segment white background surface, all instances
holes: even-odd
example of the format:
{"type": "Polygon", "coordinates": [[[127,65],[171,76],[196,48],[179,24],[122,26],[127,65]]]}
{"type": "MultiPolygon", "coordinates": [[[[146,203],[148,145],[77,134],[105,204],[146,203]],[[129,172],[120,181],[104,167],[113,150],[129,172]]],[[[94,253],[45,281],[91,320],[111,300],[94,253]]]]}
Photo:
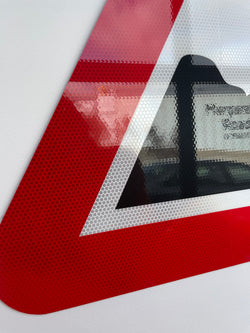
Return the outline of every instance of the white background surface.
{"type": "MultiPolygon", "coordinates": [[[[0,217],[3,215],[53,112],[103,6],[104,0],[0,0],[0,95],[1,99],[0,120],[0,217]]],[[[146,332],[239,333],[250,333],[250,264],[241,265],[152,288],[52,314],[43,316],[32,316],[19,313],[0,303],[0,333],[89,332],[132,332],[146,332]]],[[[240,11],[239,1],[231,1],[226,2],[240,11]]],[[[249,0],[242,0],[243,13],[249,5],[249,0]]],[[[242,24],[239,15],[236,19],[242,24]]],[[[241,39],[241,47],[245,47],[241,39]]],[[[222,6],[225,1],[221,0],[222,6]]]]}

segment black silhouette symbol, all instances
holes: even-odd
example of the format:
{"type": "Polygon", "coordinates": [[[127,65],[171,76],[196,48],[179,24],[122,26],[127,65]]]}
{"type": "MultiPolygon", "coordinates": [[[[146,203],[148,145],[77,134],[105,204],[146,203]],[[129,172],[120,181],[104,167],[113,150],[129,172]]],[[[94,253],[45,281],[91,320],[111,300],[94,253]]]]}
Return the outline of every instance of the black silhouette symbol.
{"type": "MultiPolygon", "coordinates": [[[[214,63],[207,58],[195,55],[187,55],[180,60],[165,96],[165,101],[161,106],[140,152],[130,176],[124,189],[116,208],[120,208],[187,198],[239,190],[250,188],[250,147],[248,152],[239,150],[233,153],[228,149],[197,149],[197,125],[195,119],[195,113],[201,111],[196,109],[195,96],[200,95],[219,96],[237,96],[246,100],[245,92],[237,87],[227,84],[214,63]],[[172,107],[167,105],[172,97],[172,107]]],[[[249,120],[241,121],[232,121],[225,116],[221,121],[221,126],[225,133],[224,140],[229,135],[237,137],[240,131],[244,130],[241,135],[250,144],[250,129],[250,117],[245,109],[245,115],[249,120]]],[[[216,104],[210,103],[206,105],[205,114],[213,112],[221,112],[220,108],[216,109],[216,104]]]]}

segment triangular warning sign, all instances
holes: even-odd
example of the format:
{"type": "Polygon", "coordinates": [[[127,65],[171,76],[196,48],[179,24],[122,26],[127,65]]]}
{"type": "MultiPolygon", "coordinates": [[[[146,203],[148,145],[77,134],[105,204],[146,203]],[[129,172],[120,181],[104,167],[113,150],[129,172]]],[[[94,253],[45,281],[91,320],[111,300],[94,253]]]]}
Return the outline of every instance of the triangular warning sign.
{"type": "MultiPolygon", "coordinates": [[[[227,86],[208,59],[191,56],[196,63],[189,68],[182,65],[191,58],[185,54],[203,54],[212,59],[219,44],[214,43],[214,36],[221,22],[215,25],[210,16],[217,17],[216,9],[204,10],[202,1],[196,3],[190,12],[190,4],[181,0],[161,1],[118,1],[108,0],[96,24],[69,82],[6,213],[0,226],[0,295],[3,302],[20,311],[35,314],[53,312],[229,266],[245,262],[249,259],[249,189],[210,195],[195,196],[196,185],[193,181],[196,160],[233,160],[237,172],[232,168],[226,172],[237,182],[247,179],[249,160],[249,104],[241,90],[227,86]],[[190,175],[180,180],[176,198],[154,199],[153,195],[160,192],[151,187],[163,183],[155,178],[152,186],[145,179],[145,172],[154,173],[154,157],[168,165],[178,163],[183,175],[190,175]],[[167,104],[169,123],[155,124],[161,113],[167,104]],[[202,67],[202,73],[191,88],[194,67],[202,67]],[[195,33],[200,29],[200,15],[203,11],[205,37],[195,33]],[[187,113],[187,119],[180,114],[185,108],[204,111],[187,113]],[[144,183],[144,200],[137,185],[144,183]],[[174,76],[182,88],[174,87],[174,76]],[[193,121],[203,125],[193,128],[193,121]],[[221,133],[218,140],[214,140],[215,133],[221,133]],[[206,71],[205,82],[199,82],[206,71]],[[192,27],[190,31],[190,13],[192,13],[192,27]],[[191,99],[191,89],[197,91],[191,99]],[[184,171],[183,161],[189,165],[184,171]],[[153,157],[152,151],[157,150],[157,155],[153,157]],[[165,156],[166,147],[169,155],[165,156]],[[215,155],[210,155],[212,149],[215,155]]],[[[225,48],[229,60],[236,55],[234,38],[225,48]]],[[[220,52],[216,51],[215,64],[220,60],[220,52]]],[[[204,176],[208,173],[205,169],[199,172],[204,176]]],[[[162,174],[159,167],[154,174],[162,174]]]]}

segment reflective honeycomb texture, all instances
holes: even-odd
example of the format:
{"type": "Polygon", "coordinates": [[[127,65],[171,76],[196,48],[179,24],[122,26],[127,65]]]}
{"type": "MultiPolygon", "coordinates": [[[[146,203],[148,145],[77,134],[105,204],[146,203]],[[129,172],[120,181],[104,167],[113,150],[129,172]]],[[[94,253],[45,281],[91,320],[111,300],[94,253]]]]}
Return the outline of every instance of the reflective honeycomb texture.
{"type": "MultiPolygon", "coordinates": [[[[249,261],[250,208],[248,204],[249,190],[239,190],[249,186],[249,103],[242,90],[225,83],[216,66],[222,67],[227,76],[239,80],[238,68],[225,66],[236,58],[246,66],[241,77],[243,85],[249,84],[249,48],[245,48],[240,58],[238,49],[228,36],[233,39],[237,32],[242,36],[249,32],[250,19],[240,20],[237,16],[234,25],[235,9],[227,0],[225,6],[217,7],[223,1],[199,0],[108,0],[104,7],[54,113],[20,183],[0,226],[0,296],[2,301],[19,311],[35,314],[43,314],[73,307],[249,261]],[[238,200],[228,200],[228,193],[212,194],[225,191],[244,192],[238,200]],[[187,55],[205,54],[207,58],[187,55]],[[224,209],[219,205],[231,204],[224,209]]],[[[248,15],[243,9],[240,15],[248,15]]]]}
{"type": "Polygon", "coordinates": [[[210,60],[204,57],[196,55],[187,55],[181,59],[171,81],[148,135],[139,154],[133,169],[116,208],[122,208],[139,205],[175,200],[246,189],[250,189],[250,101],[243,90],[237,87],[227,84],[224,80],[215,64],[210,60]]]}

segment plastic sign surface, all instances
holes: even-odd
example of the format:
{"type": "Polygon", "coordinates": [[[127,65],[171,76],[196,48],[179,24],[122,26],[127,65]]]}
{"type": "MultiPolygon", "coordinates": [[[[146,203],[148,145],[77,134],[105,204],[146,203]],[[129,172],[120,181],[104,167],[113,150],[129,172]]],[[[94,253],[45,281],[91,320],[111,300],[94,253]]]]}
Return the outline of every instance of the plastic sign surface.
{"type": "MultiPolygon", "coordinates": [[[[201,40],[189,27],[195,10],[182,0],[140,1],[124,1],[108,0],[86,45],[60,101],[7,211],[0,226],[0,257],[1,261],[0,290],[1,299],[16,310],[34,314],[44,314],[76,306],[249,261],[250,212],[250,100],[242,88],[244,84],[235,84],[236,72],[219,60],[225,49],[209,39],[215,38],[215,32],[201,40]]],[[[236,47],[228,51],[228,57],[237,58],[236,47]]],[[[210,21],[207,28],[215,29],[210,21]]]]}

